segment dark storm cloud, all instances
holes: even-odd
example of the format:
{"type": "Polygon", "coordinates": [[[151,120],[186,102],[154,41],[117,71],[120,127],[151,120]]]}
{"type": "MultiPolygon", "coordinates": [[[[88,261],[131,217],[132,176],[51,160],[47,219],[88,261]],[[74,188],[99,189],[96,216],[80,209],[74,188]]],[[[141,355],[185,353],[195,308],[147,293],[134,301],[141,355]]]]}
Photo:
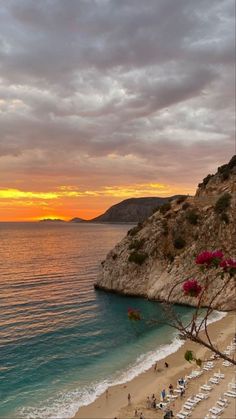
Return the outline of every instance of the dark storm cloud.
{"type": "Polygon", "coordinates": [[[230,0],[129,0],[72,0],[68,1],[60,0],[10,0],[1,5],[0,66],[0,121],[1,125],[0,152],[4,174],[8,179],[31,174],[40,177],[40,171],[54,182],[59,172],[71,182],[79,176],[86,182],[87,172],[93,173],[89,178],[102,184],[118,182],[118,174],[122,171],[123,180],[131,181],[152,180],[156,175],[156,180],[181,182],[187,171],[194,182],[212,168],[228,159],[233,152],[234,72],[234,2],[230,0]],[[130,160],[127,167],[127,155],[130,160]]]}

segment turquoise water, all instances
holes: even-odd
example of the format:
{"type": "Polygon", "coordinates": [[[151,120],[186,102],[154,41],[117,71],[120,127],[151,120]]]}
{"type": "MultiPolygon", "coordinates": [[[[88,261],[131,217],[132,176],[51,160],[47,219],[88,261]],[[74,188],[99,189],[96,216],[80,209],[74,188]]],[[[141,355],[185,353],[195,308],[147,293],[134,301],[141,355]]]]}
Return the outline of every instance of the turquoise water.
{"type": "MultiPolygon", "coordinates": [[[[0,376],[0,417],[30,417],[28,418],[72,417],[80,406],[90,403],[110,385],[120,382],[124,382],[151,366],[154,361],[177,349],[182,344],[167,326],[148,323],[149,319],[161,317],[161,308],[159,304],[136,298],[129,298],[94,290],[93,285],[98,271],[99,265],[106,254],[126,233],[130,226],[126,225],[105,225],[18,223],[0,223],[0,229],[0,351],[1,355],[0,376]],[[146,321],[133,324],[127,317],[127,310],[131,306],[140,309],[146,321]]],[[[193,310],[189,308],[177,307],[178,312],[187,318],[193,310]]]]}

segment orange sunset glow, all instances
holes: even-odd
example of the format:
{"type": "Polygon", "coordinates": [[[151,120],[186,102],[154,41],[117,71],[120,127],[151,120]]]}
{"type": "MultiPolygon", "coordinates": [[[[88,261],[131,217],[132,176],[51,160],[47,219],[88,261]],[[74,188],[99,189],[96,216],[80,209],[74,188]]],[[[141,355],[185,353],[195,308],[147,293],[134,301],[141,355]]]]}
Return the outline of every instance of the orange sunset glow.
{"type": "MultiPolygon", "coordinates": [[[[2,221],[37,221],[41,219],[56,219],[69,220],[76,216],[85,219],[91,219],[104,212],[110,206],[123,200],[131,197],[152,196],[160,196],[164,197],[183,193],[183,191],[177,186],[172,186],[161,184],[139,184],[120,187],[106,187],[100,190],[80,191],[73,188],[60,187],[55,191],[40,192],[24,191],[16,189],[4,189],[0,190],[0,212],[2,221]]],[[[184,189],[184,193],[188,194],[194,193],[194,188],[187,186],[184,189]]]]}

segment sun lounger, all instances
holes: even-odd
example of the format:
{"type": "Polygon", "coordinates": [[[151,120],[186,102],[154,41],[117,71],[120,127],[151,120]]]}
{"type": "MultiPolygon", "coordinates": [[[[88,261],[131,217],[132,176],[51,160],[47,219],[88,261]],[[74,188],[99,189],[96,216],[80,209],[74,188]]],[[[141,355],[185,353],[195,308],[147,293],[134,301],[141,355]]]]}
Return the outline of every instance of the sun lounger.
{"type": "Polygon", "coordinates": [[[180,419],[185,419],[187,416],[184,415],[180,412],[176,414],[176,417],[180,419]]]}
{"type": "Polygon", "coordinates": [[[209,412],[210,412],[216,415],[220,415],[224,410],[223,408],[219,408],[215,406],[213,406],[210,410],[209,408],[209,412]]]}
{"type": "Polygon", "coordinates": [[[222,365],[226,367],[228,367],[232,365],[229,361],[223,361],[222,365]]]}
{"type": "Polygon", "coordinates": [[[192,401],[188,400],[185,402],[185,406],[186,405],[194,407],[197,403],[196,401],[192,401]]]}
{"type": "Polygon", "coordinates": [[[217,415],[221,414],[224,410],[223,408],[219,408],[215,406],[213,407],[210,409],[209,408],[209,412],[210,412],[217,415]]]}
{"type": "Polygon", "coordinates": [[[189,416],[189,413],[188,412],[184,412],[182,411],[178,413],[177,412],[176,417],[178,417],[180,419],[184,419],[189,416]]]}
{"type": "Polygon", "coordinates": [[[216,402],[218,406],[219,405],[221,407],[226,407],[227,405],[228,404],[221,401],[217,400],[219,401],[216,402]]]}
{"type": "Polygon", "coordinates": [[[221,373],[214,373],[214,377],[222,379],[225,377],[225,374],[221,373]]]}
{"type": "Polygon", "coordinates": [[[229,400],[222,397],[219,398],[220,402],[229,403],[229,400]]]}
{"type": "Polygon", "coordinates": [[[225,392],[224,395],[228,397],[236,398],[236,395],[234,395],[228,392],[225,392]]]}
{"type": "Polygon", "coordinates": [[[236,396],[236,391],[232,390],[228,390],[227,393],[233,394],[233,396],[236,396]]]}
{"type": "Polygon", "coordinates": [[[215,378],[214,379],[213,377],[209,379],[210,382],[214,384],[219,384],[219,380],[215,378]]]}
{"type": "Polygon", "coordinates": [[[197,396],[196,397],[200,398],[202,400],[206,399],[210,396],[209,395],[208,393],[202,394],[204,393],[199,393],[195,395],[197,396]]]}
{"type": "Polygon", "coordinates": [[[191,405],[185,404],[181,407],[188,410],[192,410],[193,408],[193,406],[191,405]]]}
{"type": "Polygon", "coordinates": [[[189,403],[194,405],[194,406],[200,402],[201,400],[197,398],[193,397],[195,398],[191,398],[186,401],[186,403],[189,403]]]}
{"type": "Polygon", "coordinates": [[[179,412],[179,413],[185,417],[187,417],[191,415],[191,413],[190,412],[186,412],[182,410],[179,412]]]}
{"type": "Polygon", "coordinates": [[[207,391],[211,391],[213,387],[205,384],[199,388],[203,389],[201,390],[207,391]]]}

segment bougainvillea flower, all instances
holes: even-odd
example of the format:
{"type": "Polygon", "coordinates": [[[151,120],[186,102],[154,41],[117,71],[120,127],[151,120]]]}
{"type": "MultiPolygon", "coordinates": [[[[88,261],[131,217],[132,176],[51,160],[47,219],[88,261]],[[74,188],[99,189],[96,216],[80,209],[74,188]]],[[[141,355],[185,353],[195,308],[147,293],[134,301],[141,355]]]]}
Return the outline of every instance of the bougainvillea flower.
{"type": "Polygon", "coordinates": [[[231,258],[227,259],[225,259],[220,262],[220,267],[222,267],[224,271],[229,273],[231,276],[236,275],[236,260],[234,260],[231,258]]]}
{"type": "Polygon", "coordinates": [[[220,250],[217,250],[213,251],[204,251],[199,254],[196,258],[195,263],[196,261],[196,264],[211,266],[218,266],[224,256],[222,251],[220,250]]]}
{"type": "Polygon", "coordinates": [[[196,264],[209,264],[211,262],[212,258],[212,253],[208,251],[203,251],[203,252],[199,254],[196,258],[196,264]]]}
{"type": "Polygon", "coordinates": [[[131,308],[128,308],[128,318],[131,320],[141,320],[141,315],[139,310],[131,308]]]}
{"type": "Polygon", "coordinates": [[[187,295],[193,297],[197,297],[201,292],[202,288],[200,284],[199,284],[197,280],[193,279],[188,279],[190,280],[185,281],[183,285],[183,289],[186,296],[187,295]]]}
{"type": "Polygon", "coordinates": [[[225,259],[221,261],[220,266],[220,267],[225,268],[231,267],[236,268],[236,260],[234,260],[230,258],[229,259],[225,259]]]}

